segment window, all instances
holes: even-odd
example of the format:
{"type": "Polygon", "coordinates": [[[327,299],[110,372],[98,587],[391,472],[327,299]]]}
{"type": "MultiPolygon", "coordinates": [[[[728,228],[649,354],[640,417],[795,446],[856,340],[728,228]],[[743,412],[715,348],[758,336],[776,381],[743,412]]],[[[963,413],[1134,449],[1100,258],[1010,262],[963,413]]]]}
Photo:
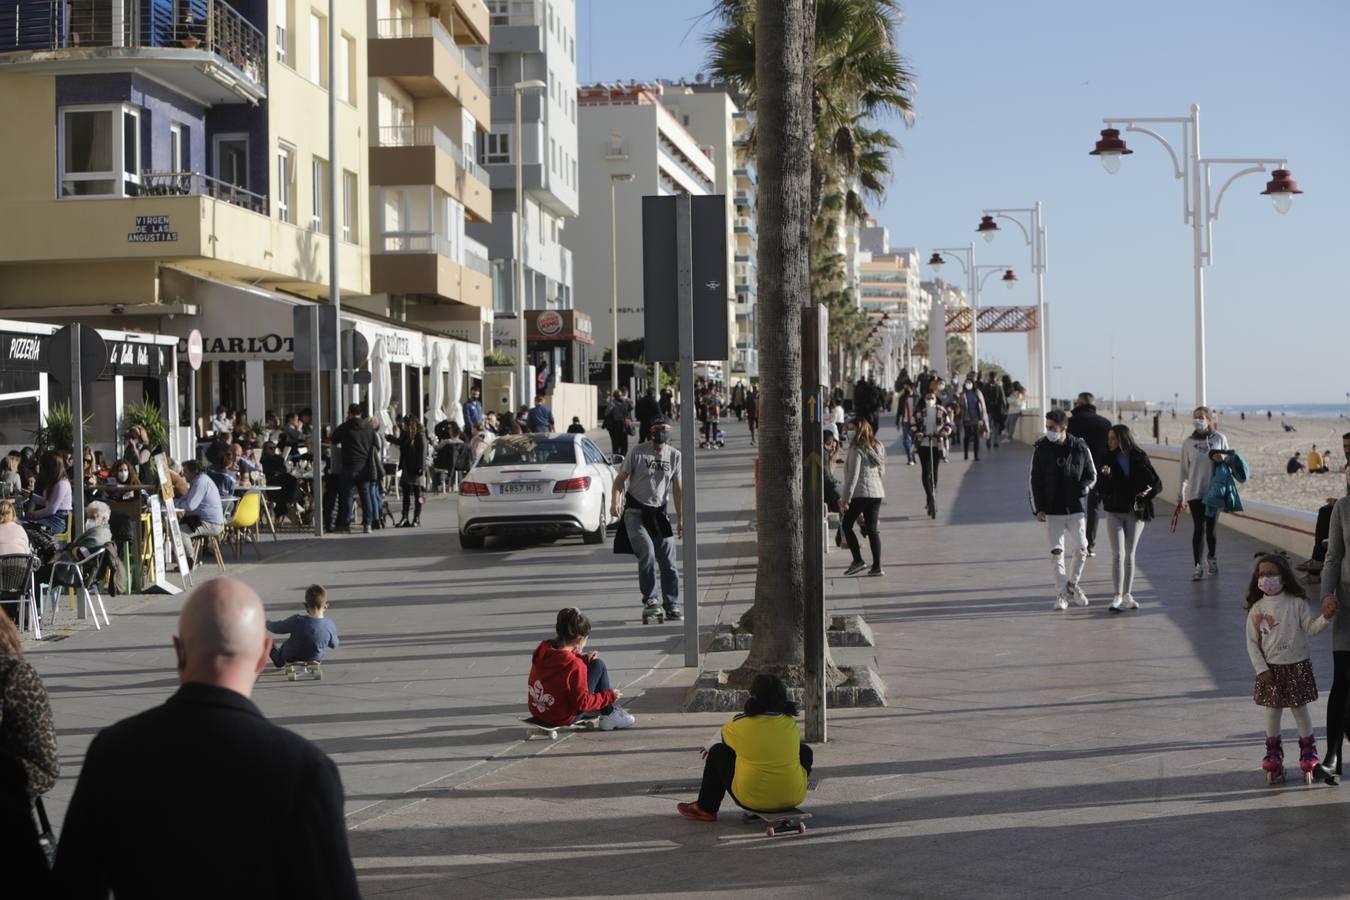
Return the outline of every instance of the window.
{"type": "Polygon", "coordinates": [[[312,160],[312,202],[311,215],[309,227],[311,231],[323,233],[330,233],[326,200],[329,187],[329,167],[327,161],[315,156],[312,160]]]}
{"type": "Polygon", "coordinates": [[[504,133],[487,133],[482,135],[483,151],[480,157],[483,164],[498,164],[511,162],[511,156],[509,135],[504,133]]]}
{"type": "Polygon", "coordinates": [[[572,185],[574,189],[578,187],[578,162],[574,159],[572,162],[572,185]]]}
{"type": "Polygon", "coordinates": [[[275,0],[275,11],[276,21],[275,32],[277,61],[290,66],[293,55],[292,39],[294,20],[294,13],[293,0],[275,0]]]}
{"type": "Polygon", "coordinates": [[[249,189],[248,165],[248,136],[244,134],[220,134],[213,137],[215,166],[213,175],[220,181],[247,190],[249,189]]]}
{"type": "Polygon", "coordinates": [[[337,80],[338,100],[355,104],[356,90],[355,70],[353,62],[356,58],[355,45],[354,40],[349,36],[343,35],[338,43],[337,72],[337,80]]]}
{"type": "Polygon", "coordinates": [[[323,87],[327,87],[328,49],[328,39],[327,18],[311,10],[310,16],[309,77],[311,81],[323,87]]]}
{"type": "Polygon", "coordinates": [[[279,221],[295,224],[293,202],[295,192],[295,148],[286,144],[279,144],[277,154],[278,178],[276,193],[279,221]]]}
{"type": "Polygon", "coordinates": [[[63,108],[61,118],[61,145],[60,196],[121,196],[135,192],[140,182],[141,163],[140,111],[131,106],[117,105],[108,107],[79,107],[63,108]],[[116,136],[120,127],[120,141],[116,136]]]}
{"type": "Polygon", "coordinates": [[[357,177],[354,172],[343,170],[343,206],[342,239],[348,243],[357,243],[359,238],[358,222],[359,202],[357,177]]]}
{"type": "Polygon", "coordinates": [[[550,138],[550,168],[552,172],[556,174],[558,170],[558,147],[555,139],[550,138]]]}
{"type": "Polygon", "coordinates": [[[186,139],[186,127],[174,122],[170,127],[170,172],[175,173],[183,173],[191,170],[189,151],[186,139]]]}

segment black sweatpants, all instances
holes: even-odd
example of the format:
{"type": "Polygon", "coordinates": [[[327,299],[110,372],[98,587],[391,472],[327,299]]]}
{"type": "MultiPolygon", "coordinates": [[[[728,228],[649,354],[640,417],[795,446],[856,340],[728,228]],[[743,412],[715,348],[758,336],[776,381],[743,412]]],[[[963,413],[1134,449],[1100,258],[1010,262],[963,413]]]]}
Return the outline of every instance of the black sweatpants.
{"type": "Polygon", "coordinates": [[[970,452],[973,445],[975,460],[979,462],[980,456],[980,437],[978,425],[971,425],[967,424],[963,431],[963,459],[969,459],[970,452]]]}
{"type": "Polygon", "coordinates": [[[1337,774],[1341,774],[1341,750],[1348,718],[1350,718],[1350,702],[1350,651],[1333,651],[1334,667],[1333,681],[1327,703],[1326,749],[1323,757],[1329,766],[1333,757],[1335,761],[1334,769],[1337,774]]]}
{"type": "Polygon", "coordinates": [[[1330,526],[1334,504],[1325,504],[1319,509],[1315,529],[1314,544],[1311,559],[1318,562],[1324,562],[1326,557],[1330,526]]]}
{"type": "Polygon", "coordinates": [[[1198,566],[1202,560],[1202,550],[1207,546],[1209,559],[1213,559],[1216,555],[1216,531],[1217,517],[1208,517],[1204,500],[1190,500],[1188,505],[1193,524],[1192,546],[1194,563],[1198,566]]]}
{"type": "Polygon", "coordinates": [[[1086,514],[1085,525],[1088,549],[1095,548],[1096,538],[1099,522],[1101,503],[1101,496],[1094,488],[1088,494],[1086,498],[1086,514]]]}
{"type": "MultiPolygon", "coordinates": [[[[714,813],[719,810],[724,797],[730,791],[734,776],[736,753],[730,746],[720,742],[712,745],[707,754],[702,782],[697,802],[701,810],[714,813]]],[[[813,764],[813,749],[805,744],[801,744],[799,754],[800,763],[809,777],[813,764]]],[[[731,799],[739,805],[743,805],[733,794],[731,799]]]]}
{"type": "Polygon", "coordinates": [[[878,522],[881,498],[856,497],[851,500],[847,510],[843,517],[841,526],[854,562],[858,563],[863,562],[859,542],[853,527],[860,515],[865,516],[866,522],[864,530],[868,539],[873,561],[873,568],[880,568],[881,543],[880,542],[878,522]]]}

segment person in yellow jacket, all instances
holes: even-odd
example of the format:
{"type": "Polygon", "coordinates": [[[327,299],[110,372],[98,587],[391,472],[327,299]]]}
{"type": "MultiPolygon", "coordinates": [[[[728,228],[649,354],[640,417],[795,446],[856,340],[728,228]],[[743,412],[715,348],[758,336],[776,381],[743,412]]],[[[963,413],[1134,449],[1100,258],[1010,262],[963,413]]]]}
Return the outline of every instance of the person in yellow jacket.
{"type": "Polygon", "coordinates": [[[798,713],[782,680],[772,674],[760,674],[754,679],[744,711],[721,729],[716,740],[703,751],[706,762],[699,796],[696,802],[676,805],[680,815],[702,821],[715,822],[721,804],[728,791],[737,805],[754,812],[776,812],[794,808],[804,801],[813,760],[812,748],[803,744],[794,718],[798,713]]]}

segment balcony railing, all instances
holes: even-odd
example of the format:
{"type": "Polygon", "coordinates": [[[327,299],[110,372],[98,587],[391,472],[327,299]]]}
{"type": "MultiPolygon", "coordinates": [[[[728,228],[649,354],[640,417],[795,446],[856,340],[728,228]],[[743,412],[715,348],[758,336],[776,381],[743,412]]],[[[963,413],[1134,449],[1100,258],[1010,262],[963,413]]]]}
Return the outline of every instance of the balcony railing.
{"type": "Polygon", "coordinates": [[[419,253],[421,254],[432,253],[449,258],[453,258],[452,246],[448,239],[435,234],[384,234],[380,248],[381,252],[392,254],[404,253],[411,254],[419,253]]]}
{"type": "Polygon", "coordinates": [[[472,81],[486,93],[489,89],[486,75],[480,64],[473,61],[463,49],[456,44],[450,34],[438,19],[430,17],[404,17],[378,20],[378,39],[395,39],[432,37],[445,49],[468,74],[472,81]]]}
{"type": "Polygon", "coordinates": [[[492,277],[492,267],[490,262],[487,258],[469,250],[465,250],[463,266],[488,277],[492,277]]]}
{"type": "Polygon", "coordinates": [[[198,0],[187,7],[190,11],[180,16],[150,11],[144,14],[134,6],[126,16],[114,21],[112,4],[82,4],[75,6],[62,2],[51,3],[49,39],[37,43],[25,42],[19,49],[131,48],[135,49],[172,47],[210,52],[226,61],[256,84],[265,88],[267,77],[266,40],[263,33],[223,0],[198,0]]]}
{"type": "Polygon", "coordinates": [[[462,150],[443,132],[435,126],[380,126],[377,145],[382,148],[395,147],[420,147],[433,146],[451,156],[461,170],[487,184],[489,180],[485,172],[475,161],[465,156],[462,150]]]}
{"type": "Polygon", "coordinates": [[[174,173],[145,173],[141,174],[140,196],[168,197],[175,196],[202,196],[225,202],[264,215],[270,214],[267,198],[231,184],[198,172],[178,172],[174,173]]]}
{"type": "Polygon", "coordinates": [[[491,26],[544,26],[544,0],[488,0],[488,6],[491,26]]]}

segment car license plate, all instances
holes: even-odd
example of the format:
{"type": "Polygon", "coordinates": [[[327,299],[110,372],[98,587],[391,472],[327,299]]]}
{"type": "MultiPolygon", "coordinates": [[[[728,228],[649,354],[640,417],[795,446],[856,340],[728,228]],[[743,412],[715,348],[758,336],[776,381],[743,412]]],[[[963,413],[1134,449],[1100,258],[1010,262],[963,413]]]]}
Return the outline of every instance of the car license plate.
{"type": "Polygon", "coordinates": [[[542,490],[542,483],[537,481],[530,481],[526,482],[519,482],[500,484],[501,494],[527,494],[540,493],[542,490]]]}

